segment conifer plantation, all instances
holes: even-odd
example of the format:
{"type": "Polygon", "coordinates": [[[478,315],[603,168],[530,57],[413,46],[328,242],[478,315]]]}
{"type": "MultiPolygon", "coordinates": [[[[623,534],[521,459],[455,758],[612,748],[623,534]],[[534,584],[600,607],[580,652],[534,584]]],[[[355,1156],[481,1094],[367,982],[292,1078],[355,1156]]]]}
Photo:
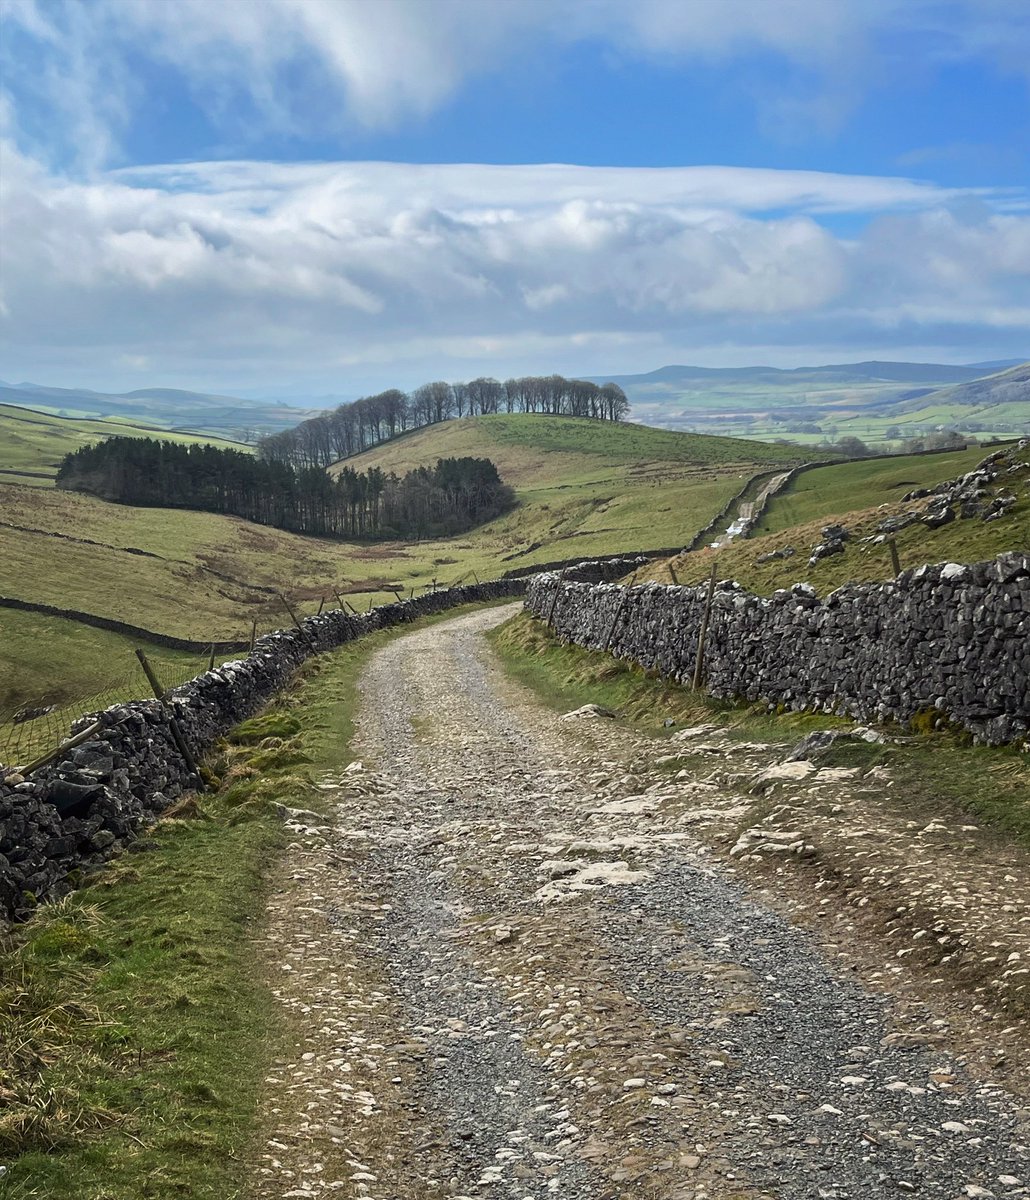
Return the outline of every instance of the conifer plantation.
{"type": "Polygon", "coordinates": [[[155,439],[115,437],[66,455],[55,480],[59,488],[89,493],[106,500],[133,505],[192,509],[230,515],[297,533],[346,538],[422,538],[455,535],[502,514],[515,504],[514,491],[504,483],[490,458],[440,458],[434,467],[420,467],[400,477],[372,467],[363,473],[344,467],[335,478],[316,467],[296,468],[285,462],[257,458],[239,451],[198,444],[186,446],[155,439]]]}

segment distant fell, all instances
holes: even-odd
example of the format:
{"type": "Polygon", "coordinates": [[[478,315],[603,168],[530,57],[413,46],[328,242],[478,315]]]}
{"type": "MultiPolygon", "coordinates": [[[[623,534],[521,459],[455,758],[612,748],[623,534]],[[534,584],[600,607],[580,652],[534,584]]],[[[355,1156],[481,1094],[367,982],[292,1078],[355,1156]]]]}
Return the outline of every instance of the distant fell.
{"type": "Polygon", "coordinates": [[[99,419],[114,418],[140,422],[157,428],[223,435],[237,440],[252,441],[259,435],[283,430],[316,413],[312,410],[293,408],[285,405],[253,402],[241,398],[169,388],[146,388],[118,394],[104,393],[82,388],[59,388],[27,382],[0,385],[0,402],[62,416],[99,419]]]}

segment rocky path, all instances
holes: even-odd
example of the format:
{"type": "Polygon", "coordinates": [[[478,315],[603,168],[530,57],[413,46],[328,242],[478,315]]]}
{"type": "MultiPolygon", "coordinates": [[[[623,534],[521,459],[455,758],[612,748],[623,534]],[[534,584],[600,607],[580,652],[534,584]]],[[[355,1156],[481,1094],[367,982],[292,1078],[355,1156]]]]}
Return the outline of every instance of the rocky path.
{"type": "MultiPolygon", "coordinates": [[[[978,1020],[971,1003],[937,980],[937,992],[884,957],[861,922],[840,911],[853,897],[835,874],[837,902],[819,906],[834,856],[814,845],[833,833],[785,828],[804,814],[823,821],[820,788],[840,797],[887,783],[778,762],[776,747],[726,744],[717,730],[688,730],[658,753],[614,722],[585,717],[557,720],[504,678],[481,634],[509,614],[494,608],[410,634],[377,653],[364,678],[358,761],[322,785],[335,807],[331,823],[295,813],[285,872],[270,909],[264,947],[274,989],[296,1044],[265,1081],[266,1135],[252,1190],[261,1200],[334,1196],[395,1200],[490,1196],[532,1200],[688,1200],[753,1198],[871,1200],[908,1194],[939,1198],[1030,1196],[1030,1109],[1021,1094],[1020,1022],[978,1020]],[[762,827],[753,827],[755,789],[767,803],[762,827]],[[821,926],[808,910],[834,912],[821,926]]],[[[1001,945],[1010,971],[1030,933],[1025,862],[995,863],[1013,884],[992,877],[983,912],[1009,887],[1012,910],[989,926],[968,888],[961,909],[967,947],[1001,945]]],[[[882,870],[914,870],[910,844],[883,837],[882,870]]]]}

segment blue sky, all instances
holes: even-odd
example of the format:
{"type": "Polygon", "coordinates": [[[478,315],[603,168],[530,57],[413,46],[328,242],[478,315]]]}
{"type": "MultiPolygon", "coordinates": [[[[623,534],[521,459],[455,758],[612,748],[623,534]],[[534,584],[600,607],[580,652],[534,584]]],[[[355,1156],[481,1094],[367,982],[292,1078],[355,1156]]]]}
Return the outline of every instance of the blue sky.
{"type": "Polygon", "coordinates": [[[676,362],[783,365],[875,357],[970,361],[1030,354],[1030,3],[1020,0],[303,0],[1,0],[2,377],[116,390],[161,384],[258,396],[346,395],[428,379],[529,372],[624,373],[676,362]]]}

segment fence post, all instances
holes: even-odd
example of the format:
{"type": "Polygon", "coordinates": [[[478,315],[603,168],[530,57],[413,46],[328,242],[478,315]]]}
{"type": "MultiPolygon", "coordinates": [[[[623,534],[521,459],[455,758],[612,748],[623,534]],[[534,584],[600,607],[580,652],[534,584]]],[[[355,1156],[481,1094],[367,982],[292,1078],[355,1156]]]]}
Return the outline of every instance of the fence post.
{"type": "Polygon", "coordinates": [[[213,670],[215,665],[215,643],[212,641],[209,658],[208,671],[213,670]]]}
{"type": "Polygon", "coordinates": [[[630,584],[623,588],[621,595],[614,614],[602,649],[607,652],[614,637],[618,622],[629,593],[629,588],[633,586],[634,575],[630,584]]]}
{"type": "Polygon", "coordinates": [[[185,739],[184,735],[172,708],[165,698],[165,693],[145,654],[141,648],[136,648],[135,652],[154,693],[164,712],[175,744],[190,770],[200,781],[201,790],[206,790],[206,785],[200,773],[199,766],[185,739]]]}
{"type": "Polygon", "coordinates": [[[84,730],[63,742],[55,749],[36,759],[28,765],[20,769],[20,773],[26,776],[57,758],[64,752],[75,747],[91,738],[103,728],[103,721],[98,721],[93,723],[84,730]]]}
{"type": "Polygon", "coordinates": [[[250,637],[250,642],[249,653],[253,653],[255,648],[257,628],[257,618],[255,617],[252,621],[252,627],[250,637]]]}
{"type": "Polygon", "coordinates": [[[895,577],[901,573],[901,568],[895,538],[892,537],[887,540],[887,545],[890,553],[893,571],[895,577]]]}
{"type": "Polygon", "coordinates": [[[334,588],[333,593],[336,598],[338,602],[339,607],[341,611],[345,608],[345,604],[340,595],[334,588]]]}
{"type": "Polygon", "coordinates": [[[555,591],[546,621],[549,626],[552,622],[557,602],[561,591],[562,583],[560,577],[556,577],[555,591]]]}
{"type": "Polygon", "coordinates": [[[320,603],[316,615],[321,615],[325,602],[325,596],[324,593],[320,600],[320,603]]]}
{"type": "Polygon", "coordinates": [[[674,585],[678,586],[680,584],[674,568],[672,560],[670,558],[668,565],[668,570],[671,578],[674,585]]]}
{"type": "Polygon", "coordinates": [[[696,691],[701,685],[703,668],[705,644],[708,629],[716,579],[716,570],[717,564],[713,561],[706,598],[704,611],[698,637],[695,666],[692,686],[696,691]]]}
{"type": "Polygon", "coordinates": [[[301,624],[296,614],[283,594],[279,594],[280,599],[293,621],[296,627],[303,635],[313,649],[315,648],[313,639],[311,637],[301,624]]]}

